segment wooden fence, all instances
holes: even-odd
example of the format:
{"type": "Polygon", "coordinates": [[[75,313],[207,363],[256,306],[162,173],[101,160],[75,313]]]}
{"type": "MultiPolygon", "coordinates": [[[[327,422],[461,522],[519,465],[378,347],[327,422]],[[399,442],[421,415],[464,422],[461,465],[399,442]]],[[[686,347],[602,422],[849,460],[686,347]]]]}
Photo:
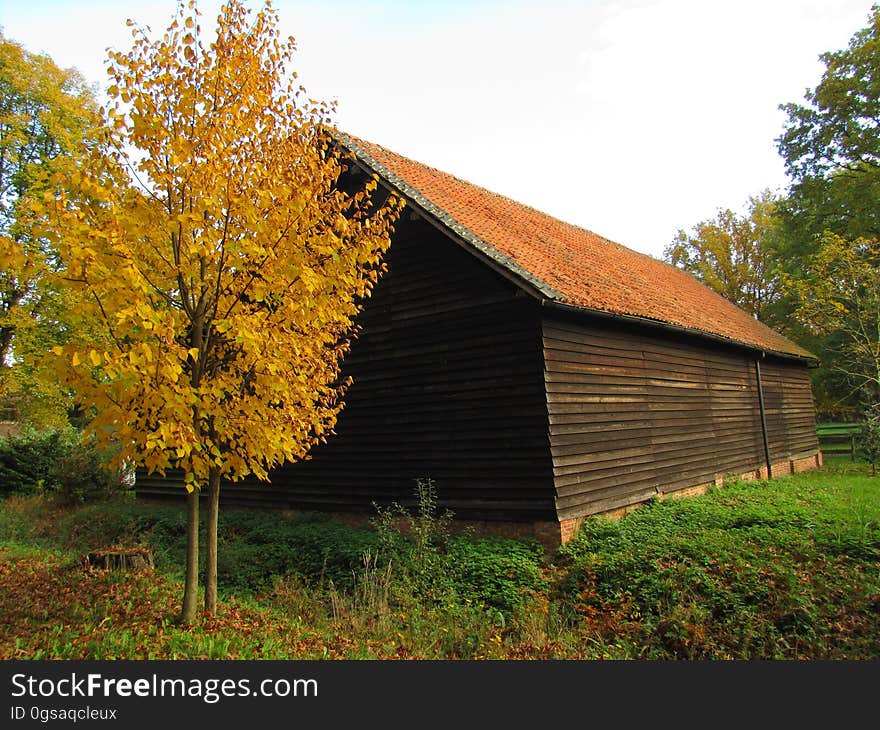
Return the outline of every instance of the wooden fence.
{"type": "Polygon", "coordinates": [[[851,460],[854,461],[859,449],[859,435],[862,426],[858,423],[827,423],[825,424],[817,424],[817,434],[820,448],[825,456],[834,455],[849,455],[851,460]]]}

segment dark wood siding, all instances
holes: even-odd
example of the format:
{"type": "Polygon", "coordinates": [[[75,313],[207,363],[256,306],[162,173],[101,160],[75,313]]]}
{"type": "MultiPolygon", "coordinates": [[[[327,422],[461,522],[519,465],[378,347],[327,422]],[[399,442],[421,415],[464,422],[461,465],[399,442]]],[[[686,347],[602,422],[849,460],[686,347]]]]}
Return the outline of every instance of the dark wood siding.
{"type": "MultiPolygon", "coordinates": [[[[548,415],[559,519],[565,519],[615,509],[643,501],[658,492],[705,484],[720,476],[753,470],[765,463],[753,354],[666,333],[656,333],[616,323],[558,316],[545,318],[543,328],[548,415]]],[[[773,461],[817,451],[811,393],[807,368],[793,363],[764,363],[765,395],[773,461]]]]}
{"type": "MultiPolygon", "coordinates": [[[[224,488],[225,498],[239,503],[336,510],[373,510],[373,502],[410,501],[418,477],[434,478],[442,504],[464,519],[554,520],[553,486],[542,375],[541,320],[537,303],[426,222],[404,220],[399,225],[387,258],[389,269],[369,299],[359,320],[362,330],[343,367],[354,379],[336,429],[338,435],[314,450],[310,461],[289,465],[272,473],[272,485],[246,482],[224,488]]],[[[168,495],[168,482],[141,476],[138,492],[145,497],[168,495]]]]}
{"type": "Polygon", "coordinates": [[[770,360],[761,362],[762,383],[764,391],[766,418],[771,458],[773,462],[814,454],[819,449],[815,424],[815,414],[809,374],[805,368],[795,368],[783,362],[770,360]]]}

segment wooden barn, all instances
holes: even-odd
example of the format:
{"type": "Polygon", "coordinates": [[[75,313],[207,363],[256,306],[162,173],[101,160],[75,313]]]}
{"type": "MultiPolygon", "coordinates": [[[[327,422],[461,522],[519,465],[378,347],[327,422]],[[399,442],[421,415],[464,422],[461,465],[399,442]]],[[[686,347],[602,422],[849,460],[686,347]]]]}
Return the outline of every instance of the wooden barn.
{"type": "MultiPolygon", "coordinates": [[[[354,378],[333,439],[312,451],[312,459],[274,471],[271,484],[244,482],[226,488],[223,502],[338,512],[374,512],[374,503],[411,502],[417,478],[433,478],[441,503],[459,517],[503,533],[535,536],[547,543],[565,542],[589,514],[622,512],[655,496],[695,493],[732,475],[756,478],[808,469],[820,465],[809,373],[814,357],[676,268],[371,143],[339,135],[362,173],[374,174],[408,201],[386,259],[388,268],[358,320],[363,329],[343,367],[354,378]]],[[[136,489],[142,499],[179,498],[180,488],[168,480],[141,475],[136,489]]]]}

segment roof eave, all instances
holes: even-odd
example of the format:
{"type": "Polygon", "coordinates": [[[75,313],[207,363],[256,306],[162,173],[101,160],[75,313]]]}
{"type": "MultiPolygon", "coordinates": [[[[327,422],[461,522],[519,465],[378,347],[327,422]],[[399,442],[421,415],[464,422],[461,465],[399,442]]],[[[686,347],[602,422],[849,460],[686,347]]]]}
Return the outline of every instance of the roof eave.
{"type": "Polygon", "coordinates": [[[645,317],[602,310],[571,304],[550,299],[545,299],[540,302],[543,307],[553,310],[558,310],[566,313],[625,322],[636,325],[648,327],[713,341],[759,354],[762,358],[769,355],[776,358],[800,362],[811,368],[819,367],[819,360],[815,356],[798,354],[759,346],[721,335],[694,328],[687,327],[645,317]]]}

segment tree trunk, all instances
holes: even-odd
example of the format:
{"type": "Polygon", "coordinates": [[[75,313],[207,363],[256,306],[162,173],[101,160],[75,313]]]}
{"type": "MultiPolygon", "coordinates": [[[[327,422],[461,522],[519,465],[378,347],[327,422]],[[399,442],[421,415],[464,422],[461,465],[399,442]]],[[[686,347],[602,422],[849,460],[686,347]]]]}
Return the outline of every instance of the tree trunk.
{"type": "Polygon", "coordinates": [[[205,596],[205,611],[209,614],[215,614],[217,606],[217,539],[219,504],[220,486],[220,471],[215,468],[210,470],[209,477],[209,488],[206,521],[206,534],[207,538],[206,553],[205,596]]]}
{"type": "Polygon", "coordinates": [[[199,544],[199,492],[197,488],[187,494],[186,500],[187,506],[187,547],[185,585],[182,610],[180,624],[191,624],[196,619],[197,611],[199,544]]]}

